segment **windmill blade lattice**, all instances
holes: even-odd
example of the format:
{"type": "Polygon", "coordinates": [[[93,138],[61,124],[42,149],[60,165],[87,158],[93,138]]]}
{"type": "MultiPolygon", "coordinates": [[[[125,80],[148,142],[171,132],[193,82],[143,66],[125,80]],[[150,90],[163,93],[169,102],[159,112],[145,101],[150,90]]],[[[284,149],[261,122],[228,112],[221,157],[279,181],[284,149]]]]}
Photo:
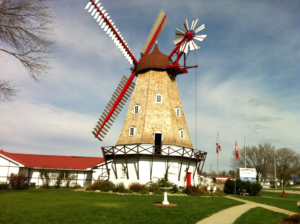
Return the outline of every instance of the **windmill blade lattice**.
{"type": "Polygon", "coordinates": [[[113,113],[110,117],[109,120],[105,120],[109,112],[115,103],[122,90],[123,90],[125,85],[128,80],[128,78],[124,76],[123,77],[120,82],[107,105],[99,119],[94,129],[94,131],[92,131],[93,135],[101,141],[105,136],[110,128],[111,128],[112,124],[111,122],[115,122],[114,121],[125,105],[126,102],[129,98],[133,90],[134,90],[135,85],[132,81],[119,104],[115,109],[113,113]],[[100,128],[104,122],[106,122],[99,133],[97,132],[101,129],[100,128]]]}
{"type": "Polygon", "coordinates": [[[99,0],[90,0],[90,2],[86,5],[85,10],[86,8],[90,14],[91,12],[91,16],[93,16],[96,21],[106,33],[112,40],[113,42],[118,48],[131,65],[132,64],[138,65],[137,64],[137,62],[123,38],[122,36],[108,15],[108,14],[104,8],[99,2],[99,0]]]}
{"type": "Polygon", "coordinates": [[[205,26],[204,24],[195,30],[196,25],[198,21],[198,19],[196,20],[194,20],[191,25],[191,29],[189,30],[187,19],[183,25],[183,30],[184,28],[185,32],[178,29],[176,29],[176,37],[177,39],[173,41],[175,45],[181,44],[180,45],[180,51],[186,53],[188,53],[189,49],[192,50],[198,49],[201,47],[193,40],[202,41],[206,38],[207,35],[195,35],[206,27],[205,26]]]}
{"type": "Polygon", "coordinates": [[[167,23],[168,19],[167,19],[165,14],[163,10],[161,10],[156,19],[149,34],[147,39],[141,52],[143,55],[147,55],[151,49],[152,49],[156,40],[158,39],[162,32],[164,28],[167,23]]]}

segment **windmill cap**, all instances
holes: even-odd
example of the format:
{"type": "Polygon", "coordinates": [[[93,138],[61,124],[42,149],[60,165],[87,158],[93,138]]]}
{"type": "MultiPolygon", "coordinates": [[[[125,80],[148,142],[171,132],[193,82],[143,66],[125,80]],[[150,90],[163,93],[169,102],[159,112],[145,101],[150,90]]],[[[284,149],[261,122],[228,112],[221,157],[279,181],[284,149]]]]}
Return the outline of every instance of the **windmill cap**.
{"type": "Polygon", "coordinates": [[[146,69],[164,69],[165,71],[167,64],[168,66],[168,56],[160,52],[159,47],[158,49],[157,43],[154,49],[151,53],[151,54],[145,56],[141,58],[136,68],[136,73],[146,69]]]}

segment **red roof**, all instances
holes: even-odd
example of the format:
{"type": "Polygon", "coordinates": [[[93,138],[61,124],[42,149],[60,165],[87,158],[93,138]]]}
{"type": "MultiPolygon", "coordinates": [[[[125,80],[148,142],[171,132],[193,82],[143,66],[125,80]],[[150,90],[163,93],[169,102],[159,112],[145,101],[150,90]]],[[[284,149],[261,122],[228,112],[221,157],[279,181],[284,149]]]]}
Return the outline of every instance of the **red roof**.
{"type": "Polygon", "coordinates": [[[215,175],[216,178],[227,178],[234,179],[234,176],[228,175],[215,175]]]}
{"type": "Polygon", "coordinates": [[[61,169],[70,169],[85,170],[89,168],[104,162],[104,158],[98,157],[91,157],[69,156],[65,156],[45,155],[27,154],[13,153],[9,153],[2,150],[0,150],[0,154],[1,154],[25,166],[35,168],[44,168],[42,167],[61,169]]]}

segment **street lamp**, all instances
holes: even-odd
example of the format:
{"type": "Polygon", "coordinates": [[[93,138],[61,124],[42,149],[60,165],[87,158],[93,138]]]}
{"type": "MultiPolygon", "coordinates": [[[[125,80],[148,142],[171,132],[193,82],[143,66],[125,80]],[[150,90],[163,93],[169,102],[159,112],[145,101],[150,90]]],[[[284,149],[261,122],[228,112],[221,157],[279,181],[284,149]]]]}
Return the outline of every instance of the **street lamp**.
{"type": "Polygon", "coordinates": [[[246,143],[246,139],[247,135],[251,132],[255,132],[259,133],[259,130],[252,130],[254,131],[249,131],[245,136],[244,140],[244,144],[245,156],[245,169],[246,167],[246,149],[245,145],[246,143]]]}

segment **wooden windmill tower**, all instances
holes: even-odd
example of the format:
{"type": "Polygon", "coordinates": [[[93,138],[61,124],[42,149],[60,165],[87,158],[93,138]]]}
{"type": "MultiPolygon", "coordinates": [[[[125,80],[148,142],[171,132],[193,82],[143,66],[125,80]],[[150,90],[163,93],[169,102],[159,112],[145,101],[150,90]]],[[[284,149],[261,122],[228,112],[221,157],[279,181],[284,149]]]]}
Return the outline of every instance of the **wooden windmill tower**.
{"type": "Polygon", "coordinates": [[[107,172],[111,181],[128,183],[138,181],[145,183],[156,177],[161,178],[167,170],[173,174],[168,178],[175,183],[182,186],[186,184],[197,183],[197,173],[201,173],[207,153],[194,148],[190,139],[176,82],[176,75],[188,73],[187,69],[198,67],[197,65],[186,67],[186,60],[188,51],[200,48],[194,40],[202,41],[207,35],[195,35],[200,31],[204,29],[204,25],[195,29],[198,20],[193,21],[190,30],[187,21],[183,24],[184,32],[176,28],[176,38],[174,42],[176,46],[169,56],[160,52],[157,45],[151,53],[150,52],[167,22],[166,14],[162,10],[155,21],[141,53],[141,59],[137,61],[118,30],[98,0],[90,0],[86,7],[99,25],[109,36],[129,62],[133,64],[132,73],[128,79],[124,76],[100,118],[92,134],[101,141],[104,138],[117,115],[121,110],[133,91],[133,93],[121,134],[115,146],[102,147],[102,152],[105,159],[107,172]],[[183,66],[179,65],[179,59],[183,59],[183,66]],[[136,85],[131,81],[137,76],[136,85]],[[107,163],[111,159],[111,163],[107,163]]]}

